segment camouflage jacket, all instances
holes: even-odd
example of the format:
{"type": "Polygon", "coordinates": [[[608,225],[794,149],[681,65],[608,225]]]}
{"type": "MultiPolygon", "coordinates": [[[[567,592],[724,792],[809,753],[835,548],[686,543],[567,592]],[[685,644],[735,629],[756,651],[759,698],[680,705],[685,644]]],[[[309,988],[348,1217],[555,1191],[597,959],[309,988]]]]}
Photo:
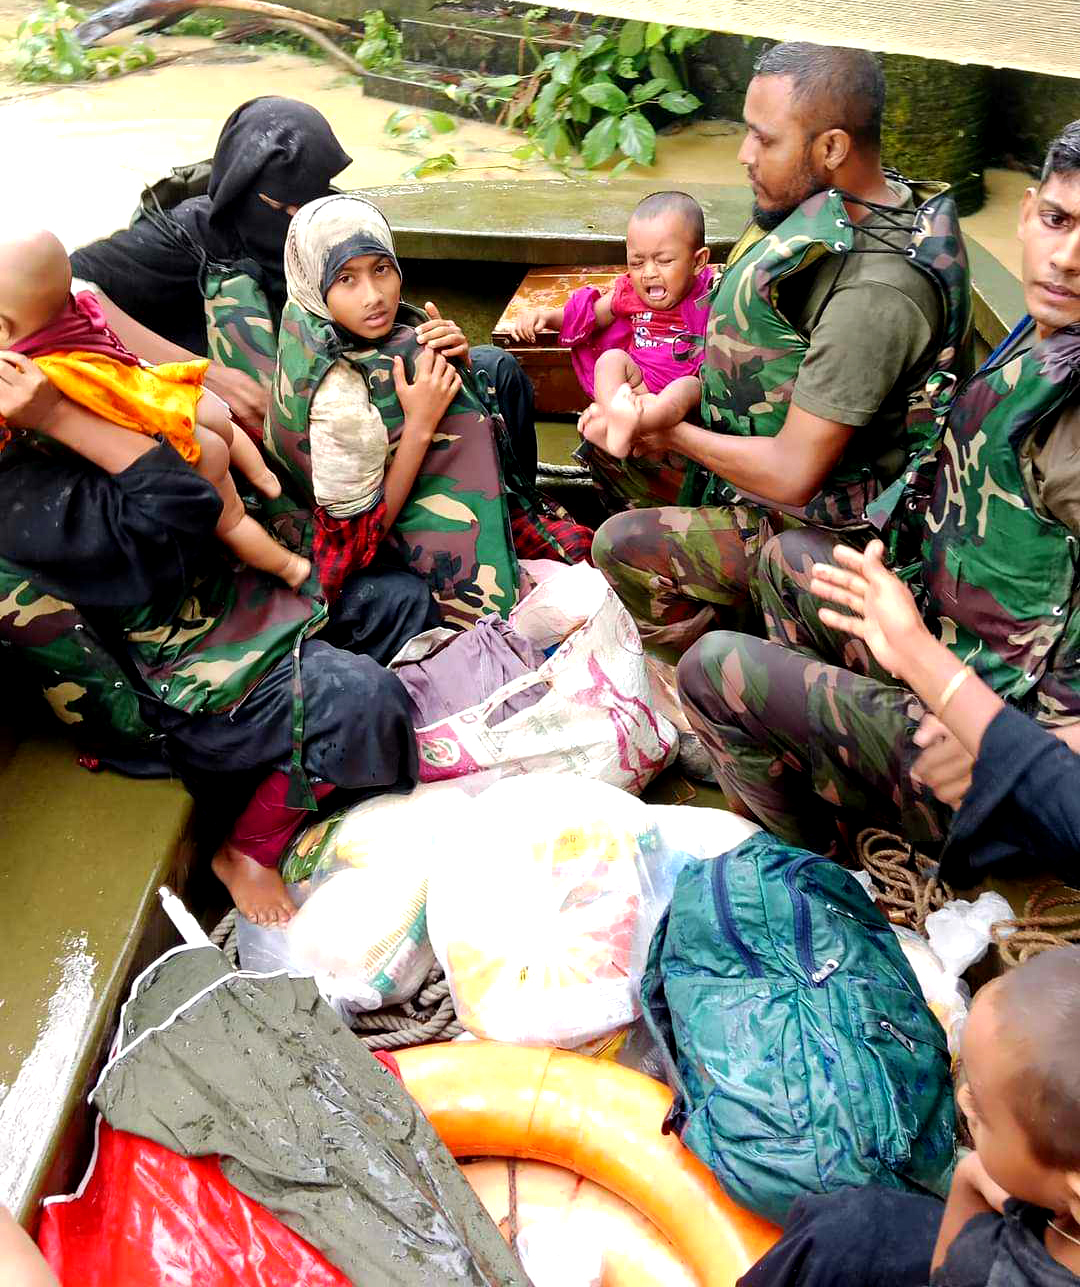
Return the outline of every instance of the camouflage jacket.
{"type": "Polygon", "coordinates": [[[1060,330],[1018,357],[986,366],[966,383],[949,412],[924,529],[922,568],[926,611],[942,641],[1002,696],[1048,724],[1080,717],[1080,614],[1073,599],[1077,589],[1077,539],[1061,522],[1036,510],[1020,462],[1020,449],[1038,427],[1047,427],[1065,406],[1080,397],[1080,325],[1060,330]]]}
{"type": "MultiPolygon", "coordinates": [[[[446,619],[466,625],[492,610],[505,616],[516,601],[519,573],[492,419],[467,370],[461,370],[462,385],[438,427],[410,495],[387,539],[399,548],[409,566],[427,579],[446,619]]],[[[293,487],[313,505],[309,421],[311,402],[331,366],[343,359],[365,377],[371,401],[384,422],[393,453],[405,420],[392,377],[393,357],[402,356],[408,380],[419,348],[414,328],[425,316],[403,303],[393,330],[385,339],[365,347],[348,348],[331,323],[318,319],[291,300],[285,305],[279,337],[278,361],[264,441],[267,451],[287,473],[293,487]]]]}
{"type": "MultiPolygon", "coordinates": [[[[714,286],[701,375],[703,424],[720,432],[746,436],[776,436],[785,423],[798,373],[810,342],[777,308],[777,289],[783,280],[818,263],[827,254],[872,253],[853,249],[854,235],[841,192],[832,189],[809,198],[772,233],[753,226],[734,249],[726,267],[714,286]]],[[[965,349],[971,323],[970,276],[954,203],[940,185],[912,185],[923,201],[913,213],[870,205],[870,217],[861,225],[872,237],[877,229],[895,230],[900,219],[912,221],[908,245],[899,248],[881,239],[880,253],[903,254],[934,281],[942,302],[943,322],[936,337],[936,371],[948,372],[965,349]]],[[[798,516],[822,526],[840,526],[863,521],[864,508],[885,483],[851,451],[843,457],[821,491],[798,516]]],[[[738,499],[738,492],[725,480],[692,461],[688,468],[680,499],[681,504],[714,504],[738,499]]],[[[936,436],[935,407],[928,390],[911,397],[905,424],[906,454],[910,459],[936,436]]],[[[936,375],[927,388],[940,387],[943,376],[936,375]]]]}

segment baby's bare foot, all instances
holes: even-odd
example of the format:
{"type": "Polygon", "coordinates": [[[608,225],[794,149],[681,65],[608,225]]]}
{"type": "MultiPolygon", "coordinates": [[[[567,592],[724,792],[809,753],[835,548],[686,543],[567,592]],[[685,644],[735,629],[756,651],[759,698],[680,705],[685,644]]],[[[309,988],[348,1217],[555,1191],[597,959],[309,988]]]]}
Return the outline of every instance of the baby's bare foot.
{"type": "Polygon", "coordinates": [[[249,920],[259,925],[284,927],[297,910],[276,867],[265,867],[226,843],[212,859],[212,869],[228,890],[239,912],[249,920]]]}
{"type": "Polygon", "coordinates": [[[634,393],[628,383],[623,383],[616,391],[607,409],[607,452],[619,460],[628,456],[641,424],[642,406],[639,398],[634,393]]]}

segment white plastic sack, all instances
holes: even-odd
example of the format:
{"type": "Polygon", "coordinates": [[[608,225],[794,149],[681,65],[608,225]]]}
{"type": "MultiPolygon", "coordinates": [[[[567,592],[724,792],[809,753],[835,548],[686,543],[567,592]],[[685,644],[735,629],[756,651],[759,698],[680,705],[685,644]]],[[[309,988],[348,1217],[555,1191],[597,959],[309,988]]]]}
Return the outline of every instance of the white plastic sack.
{"type": "Polygon", "coordinates": [[[991,928],[995,923],[1014,919],[1014,914],[1007,900],[999,894],[991,891],[985,891],[973,902],[960,899],[952,900],[926,918],[926,931],[929,942],[946,970],[956,976],[961,975],[969,966],[982,959],[991,942],[991,928]]]}
{"type": "Polygon", "coordinates": [[[599,571],[583,563],[555,570],[516,606],[509,619],[513,627],[542,650],[556,649],[538,669],[503,686],[483,702],[417,733],[422,783],[485,773],[488,782],[523,772],[569,773],[606,782],[637,794],[676,757],[677,735],[670,722],[653,708],[643,649],[635,624],[599,571]],[[507,698],[542,683],[548,690],[529,708],[503,719],[499,712],[507,698]]]}
{"type": "Polygon", "coordinates": [[[950,1053],[954,1058],[958,1056],[963,1027],[966,1020],[971,997],[966,983],[945,967],[927,940],[913,930],[903,926],[892,926],[907,960],[915,974],[924,998],[945,1032],[950,1053]]]}
{"type": "Polygon", "coordinates": [[[495,784],[474,799],[475,820],[470,847],[454,861],[432,867],[428,895],[428,926],[433,948],[448,977],[457,1014],[463,1025],[478,1037],[509,1042],[575,1047],[630,1023],[640,1013],[639,988],[651,935],[661,911],[640,861],[638,836],[649,829],[649,808],[622,790],[576,777],[530,774],[495,784]]]}
{"type": "Polygon", "coordinates": [[[595,1229],[591,1228],[587,1219],[575,1211],[533,1221],[518,1234],[517,1250],[521,1265],[534,1287],[603,1287],[604,1253],[595,1229]]]}
{"type": "Polygon", "coordinates": [[[373,1010],[411,998],[420,988],[435,962],[427,935],[425,910],[428,873],[434,863],[454,860],[448,848],[463,829],[454,820],[468,802],[463,793],[451,788],[403,795],[384,795],[352,807],[333,826],[333,831],[322,844],[320,861],[311,875],[312,893],[284,931],[292,961],[313,975],[323,993],[364,1010],[373,1010]]]}

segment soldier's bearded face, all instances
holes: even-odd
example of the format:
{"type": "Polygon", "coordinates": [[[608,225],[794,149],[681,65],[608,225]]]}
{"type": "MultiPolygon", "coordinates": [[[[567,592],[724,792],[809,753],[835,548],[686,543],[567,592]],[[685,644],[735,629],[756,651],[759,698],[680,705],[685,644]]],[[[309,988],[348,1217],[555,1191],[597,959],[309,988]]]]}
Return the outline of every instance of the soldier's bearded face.
{"type": "Polygon", "coordinates": [[[1027,310],[1035,320],[1039,338],[1044,338],[1053,331],[1080,322],[1080,173],[1054,174],[1041,187],[1029,189],[1023,200],[1018,232],[1022,243],[1022,276],[1027,310]]]}
{"type": "Polygon", "coordinates": [[[756,76],[749,85],[744,106],[747,133],[738,153],[738,161],[745,166],[754,197],[754,216],[759,225],[769,230],[779,225],[806,199],[830,186],[829,175],[817,171],[814,161],[814,138],[808,131],[795,102],[792,79],[787,76],[756,76]]]}

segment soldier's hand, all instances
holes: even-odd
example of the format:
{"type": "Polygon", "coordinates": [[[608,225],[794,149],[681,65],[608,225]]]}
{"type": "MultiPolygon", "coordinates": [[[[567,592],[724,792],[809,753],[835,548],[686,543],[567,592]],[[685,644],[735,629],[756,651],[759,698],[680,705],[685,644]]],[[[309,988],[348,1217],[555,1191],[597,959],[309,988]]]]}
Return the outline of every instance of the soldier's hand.
{"type": "Polygon", "coordinates": [[[911,774],[913,781],[928,787],[941,802],[955,809],[960,806],[971,784],[974,758],[936,716],[928,713],[923,718],[913,738],[916,746],[922,748],[922,754],[916,759],[911,774]]]}
{"type": "Polygon", "coordinates": [[[209,367],[205,380],[206,386],[225,401],[236,420],[256,431],[262,430],[269,403],[268,393],[259,383],[245,372],[214,362],[209,367]]]}
{"type": "Polygon", "coordinates": [[[0,351],[0,415],[12,428],[31,429],[46,432],[49,419],[58,406],[62,396],[41,369],[23,354],[10,351],[0,351]]]}
{"type": "Polygon", "coordinates": [[[839,544],[833,549],[837,565],[818,563],[813,566],[810,590],[818,597],[848,609],[848,614],[822,607],[820,617],[824,624],[862,639],[880,664],[896,677],[905,678],[912,661],[934,638],[923,623],[910,591],[882,562],[884,547],[880,541],[873,541],[863,553],[839,544]]]}

